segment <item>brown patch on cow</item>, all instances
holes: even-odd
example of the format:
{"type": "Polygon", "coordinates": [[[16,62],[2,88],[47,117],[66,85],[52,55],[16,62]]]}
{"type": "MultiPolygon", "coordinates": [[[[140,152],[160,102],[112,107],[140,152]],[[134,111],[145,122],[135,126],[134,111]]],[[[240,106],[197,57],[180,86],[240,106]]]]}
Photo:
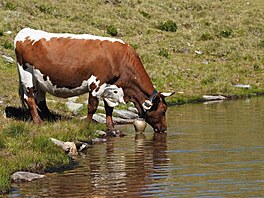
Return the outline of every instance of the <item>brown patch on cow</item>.
{"type": "MultiPolygon", "coordinates": [[[[89,86],[90,90],[98,89],[99,89],[99,86],[98,88],[94,82],[89,86]]],[[[96,91],[97,91],[98,90],[96,90],[96,91]]]]}

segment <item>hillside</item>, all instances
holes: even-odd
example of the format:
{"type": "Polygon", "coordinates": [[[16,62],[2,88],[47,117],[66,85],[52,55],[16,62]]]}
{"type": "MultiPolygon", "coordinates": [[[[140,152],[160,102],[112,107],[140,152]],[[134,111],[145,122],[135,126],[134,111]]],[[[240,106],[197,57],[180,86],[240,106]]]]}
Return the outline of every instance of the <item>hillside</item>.
{"type": "MultiPolygon", "coordinates": [[[[55,32],[88,33],[97,35],[118,37],[135,47],[155,85],[159,90],[180,92],[175,95],[173,100],[182,99],[198,98],[204,94],[215,94],[232,95],[251,94],[255,92],[263,92],[264,70],[264,17],[264,5],[261,0],[247,1],[236,1],[232,2],[223,0],[215,1],[206,0],[194,1],[177,1],[171,0],[165,1],[145,0],[147,1],[133,0],[123,1],[119,0],[77,1],[54,1],[4,0],[0,5],[0,14],[1,18],[0,27],[0,50],[14,57],[12,49],[14,36],[21,28],[30,27],[55,32]],[[250,84],[252,89],[246,90],[234,88],[234,84],[250,84]],[[5,34],[9,30],[13,34],[5,34]]],[[[16,78],[11,80],[16,82],[16,78]]]]}

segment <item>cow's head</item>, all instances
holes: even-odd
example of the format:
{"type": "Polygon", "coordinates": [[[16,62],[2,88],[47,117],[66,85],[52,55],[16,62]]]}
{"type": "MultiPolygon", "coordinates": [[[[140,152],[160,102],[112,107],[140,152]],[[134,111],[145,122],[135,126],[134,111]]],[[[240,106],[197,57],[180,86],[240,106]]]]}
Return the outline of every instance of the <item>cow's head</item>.
{"type": "Polygon", "coordinates": [[[145,116],[146,122],[152,126],[155,132],[165,132],[167,128],[166,118],[165,116],[167,109],[167,105],[164,98],[172,95],[175,93],[169,93],[153,92],[152,96],[142,104],[143,107],[145,111],[145,116]]]}

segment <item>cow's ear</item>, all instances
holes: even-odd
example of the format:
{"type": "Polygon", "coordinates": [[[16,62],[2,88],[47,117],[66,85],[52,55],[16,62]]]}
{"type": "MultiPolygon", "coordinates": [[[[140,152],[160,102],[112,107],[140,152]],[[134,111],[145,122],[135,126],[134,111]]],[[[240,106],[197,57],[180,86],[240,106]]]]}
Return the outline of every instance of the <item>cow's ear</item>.
{"type": "Polygon", "coordinates": [[[161,92],[160,94],[165,97],[168,97],[173,95],[174,94],[176,93],[174,92],[161,92]]]}
{"type": "Polygon", "coordinates": [[[151,108],[153,104],[150,100],[145,100],[145,101],[142,105],[145,111],[146,110],[147,112],[147,110],[151,109],[151,108]]]}

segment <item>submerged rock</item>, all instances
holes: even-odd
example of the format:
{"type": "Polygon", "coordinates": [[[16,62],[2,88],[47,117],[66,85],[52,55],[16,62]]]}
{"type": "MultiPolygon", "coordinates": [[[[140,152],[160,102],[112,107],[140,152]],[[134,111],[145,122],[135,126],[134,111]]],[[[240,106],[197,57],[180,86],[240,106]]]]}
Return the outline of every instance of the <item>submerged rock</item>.
{"type": "Polygon", "coordinates": [[[12,175],[11,176],[12,181],[16,182],[25,181],[29,181],[29,182],[35,179],[40,179],[46,177],[45,175],[38,174],[29,172],[19,171],[20,172],[16,172],[12,175]]]}

